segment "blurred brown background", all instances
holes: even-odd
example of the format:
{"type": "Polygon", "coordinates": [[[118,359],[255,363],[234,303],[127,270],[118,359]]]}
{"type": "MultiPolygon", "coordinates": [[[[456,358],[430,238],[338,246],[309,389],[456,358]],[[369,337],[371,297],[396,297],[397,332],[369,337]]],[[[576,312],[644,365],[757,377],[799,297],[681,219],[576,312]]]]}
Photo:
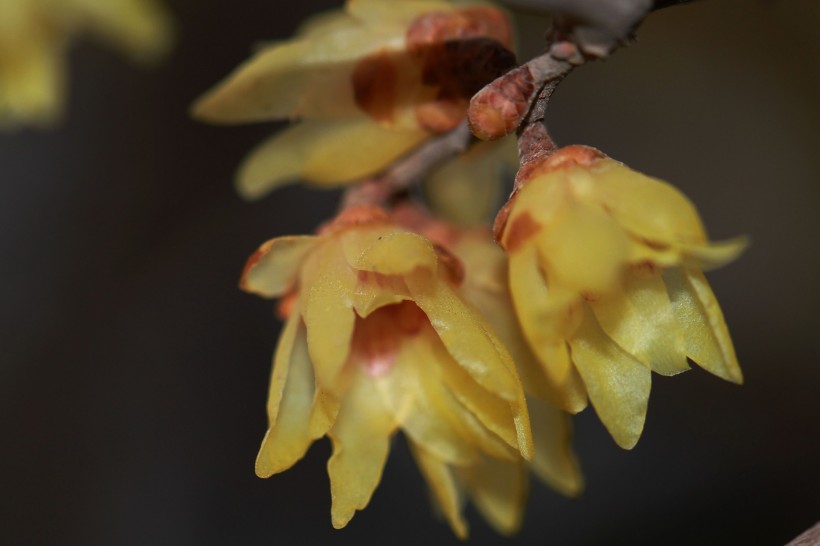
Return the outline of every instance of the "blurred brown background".
{"type": "MultiPolygon", "coordinates": [[[[278,328],[270,303],[237,291],[237,278],[246,257],[267,237],[308,231],[333,212],[336,194],[290,187],[254,205],[240,201],[231,186],[233,168],[247,150],[272,130],[268,125],[222,128],[193,123],[185,112],[191,101],[245,58],[254,42],[287,37],[299,19],[334,2],[169,0],[179,27],[179,44],[164,66],[141,71],[110,51],[85,40],[72,49],[69,115],[59,129],[0,135],[0,347],[0,492],[0,544],[389,544],[456,543],[449,530],[432,516],[423,482],[398,438],[373,503],[342,532],[331,529],[325,463],[330,447],[323,440],[291,471],[266,481],[253,476],[253,461],[265,427],[265,402],[270,362],[278,328]]],[[[534,484],[522,533],[511,541],[498,538],[470,509],[472,544],[637,545],[783,544],[820,519],[820,287],[820,148],[820,4],[815,0],[707,0],[657,13],[646,22],[635,45],[573,73],[556,94],[547,119],[559,144],[588,143],[644,172],[672,181],[695,201],[714,239],[748,233],[754,244],[738,262],[709,275],[733,333],[747,384],[739,388],[696,369],[673,379],[655,377],[645,434],[632,453],[617,448],[589,409],[576,420],[576,445],[589,487],[575,502],[534,484]]],[[[540,37],[542,24],[530,20],[524,31],[540,37]]]]}

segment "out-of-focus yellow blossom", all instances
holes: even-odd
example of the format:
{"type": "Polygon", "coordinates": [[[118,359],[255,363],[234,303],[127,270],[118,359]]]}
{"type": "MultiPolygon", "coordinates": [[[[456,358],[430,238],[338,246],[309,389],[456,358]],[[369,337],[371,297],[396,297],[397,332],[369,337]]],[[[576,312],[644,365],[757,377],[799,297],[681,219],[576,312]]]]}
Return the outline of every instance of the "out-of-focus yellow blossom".
{"type": "Polygon", "coordinates": [[[572,146],[558,151],[540,165],[525,167],[524,184],[498,216],[496,227],[497,238],[509,255],[510,292],[527,341],[540,362],[553,393],[551,399],[573,413],[582,410],[588,399],[617,443],[628,450],[636,444],[643,429],[650,388],[650,371],[670,376],[688,370],[687,357],[706,370],[732,382],[742,383],[742,376],[722,314],[702,271],[732,261],[745,247],[743,239],[710,244],[697,213],[690,201],[672,186],[636,172],[588,147],[572,146]]]}
{"type": "Polygon", "coordinates": [[[464,120],[470,96],[513,64],[510,24],[502,11],[489,5],[454,3],[443,0],[348,0],[344,10],[324,14],[307,21],[293,39],[263,49],[197,102],[193,108],[196,117],[212,122],[233,123],[285,119],[300,120],[254,149],[240,167],[237,179],[239,193],[248,198],[257,198],[283,184],[299,179],[322,186],[334,186],[374,175],[432,135],[451,130],[464,120]]]}
{"type": "Polygon", "coordinates": [[[365,507],[380,479],[392,435],[401,428],[448,521],[458,536],[467,535],[460,500],[463,494],[503,522],[508,504],[499,499],[520,499],[520,481],[510,480],[517,466],[505,467],[501,462],[532,458],[533,448],[525,397],[509,353],[482,317],[462,301],[457,292],[462,273],[457,260],[424,237],[397,226],[379,209],[365,207],[348,210],[314,236],[282,237],[267,242],[249,260],[241,284],[245,290],[268,297],[283,297],[281,308],[287,319],[276,351],[268,405],[269,428],[256,461],[256,473],[264,478],[287,469],[300,459],[313,441],[327,434],[333,442],[333,454],[328,464],[331,486],[333,526],[343,528],[358,510],[365,507]]]}
{"type": "MultiPolygon", "coordinates": [[[[583,488],[583,481],[577,460],[571,448],[571,423],[566,413],[541,401],[547,397],[543,375],[522,334],[514,312],[507,285],[506,255],[493,240],[490,230],[480,228],[465,230],[430,216],[413,205],[403,204],[393,211],[393,217],[403,225],[430,238],[435,244],[452,252],[463,266],[463,278],[458,288],[459,294],[484,316],[498,336],[509,349],[526,389],[535,450],[533,461],[486,460],[483,465],[472,467],[472,471],[494,475],[497,482],[506,484],[506,488],[498,490],[500,494],[474,499],[479,509],[500,533],[511,534],[518,530],[522,521],[528,489],[528,469],[532,469],[536,475],[548,485],[565,495],[578,496],[583,488]]],[[[436,493],[435,497],[441,507],[446,506],[446,499],[436,493]]],[[[456,485],[461,483],[463,473],[455,468],[456,485]]],[[[442,468],[447,464],[430,455],[426,461],[434,460],[442,468]]],[[[435,479],[428,476],[431,489],[437,493],[435,479]]]]}
{"type": "Polygon", "coordinates": [[[26,122],[45,123],[53,121],[60,113],[64,95],[66,51],[72,38],[77,34],[90,33],[108,41],[139,61],[150,61],[166,51],[170,42],[169,22],[165,13],[153,0],[1,0],[0,5],[0,125],[14,125],[26,122]]]}

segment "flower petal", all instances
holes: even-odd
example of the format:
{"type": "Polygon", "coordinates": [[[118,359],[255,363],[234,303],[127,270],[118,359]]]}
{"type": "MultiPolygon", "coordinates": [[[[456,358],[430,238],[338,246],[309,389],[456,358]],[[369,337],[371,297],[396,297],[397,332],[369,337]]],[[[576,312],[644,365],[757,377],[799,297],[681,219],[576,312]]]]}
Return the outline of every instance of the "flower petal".
{"type": "Polygon", "coordinates": [[[307,294],[301,294],[300,299],[306,300],[303,315],[307,330],[308,346],[318,382],[324,389],[334,392],[338,375],[348,357],[355,323],[355,314],[352,307],[351,295],[355,289],[356,279],[338,248],[329,245],[321,247],[321,251],[314,252],[303,268],[302,277],[302,286],[306,287],[307,294]]]}
{"type": "Polygon", "coordinates": [[[304,258],[318,244],[318,238],[313,236],[286,236],[273,239],[266,242],[251,256],[247,262],[240,281],[240,289],[265,297],[272,297],[281,296],[294,285],[304,258]]]}
{"type": "Polygon", "coordinates": [[[605,333],[628,353],[657,373],[669,376],[688,370],[684,338],[681,332],[662,278],[658,274],[644,278],[631,274],[626,277],[623,291],[607,295],[590,304],[595,316],[605,333]]]}
{"type": "Polygon", "coordinates": [[[308,182],[325,187],[338,186],[376,174],[422,142],[429,135],[423,130],[400,130],[386,129],[367,119],[354,119],[338,121],[303,121],[281,131],[255,148],[243,161],[237,174],[237,190],[245,199],[257,199],[277,188],[301,178],[308,182]]]}
{"type": "Polygon", "coordinates": [[[556,217],[553,224],[545,228],[536,241],[542,261],[545,265],[551,286],[561,285],[577,292],[601,293],[611,289],[620,278],[629,256],[629,241],[623,230],[615,220],[602,211],[590,207],[572,203],[556,217]]]}
{"type": "MultiPolygon", "coordinates": [[[[417,305],[424,311],[452,359],[464,373],[464,381],[459,379],[454,367],[446,368],[453,374],[451,387],[456,397],[474,412],[484,409],[491,411],[489,406],[478,400],[486,393],[488,402],[498,397],[504,400],[511,410],[516,434],[516,446],[526,460],[532,458],[532,439],[524,394],[511,357],[504,346],[476,311],[466,305],[450,287],[425,271],[418,270],[406,278],[409,289],[417,305]]],[[[497,419],[492,419],[496,424],[500,424],[497,419]]],[[[493,413],[497,418],[501,414],[493,413]]],[[[484,423],[493,430],[489,423],[484,423]]]]}
{"type": "Polygon", "coordinates": [[[510,535],[518,531],[522,522],[529,482],[525,465],[520,462],[510,462],[484,457],[481,463],[467,467],[454,469],[459,481],[463,483],[469,497],[482,514],[499,533],[510,535]]]}
{"type": "Polygon", "coordinates": [[[594,172],[596,196],[590,198],[598,202],[609,211],[626,230],[638,237],[651,242],[673,245],[679,243],[697,244],[706,242],[706,235],[697,212],[690,200],[673,186],[635,171],[613,160],[607,159],[596,162],[594,172]]]}
{"type": "Polygon", "coordinates": [[[618,445],[626,450],[635,446],[643,430],[651,384],[651,373],[648,368],[625,352],[602,331],[590,309],[585,309],[583,321],[576,334],[570,342],[573,360],[584,382],[591,402],[599,417],[618,445]]]}
{"type": "Polygon", "coordinates": [[[553,298],[547,289],[546,281],[541,273],[535,248],[531,245],[525,245],[509,255],[509,267],[510,291],[523,332],[531,348],[537,357],[545,373],[551,393],[550,401],[571,413],[576,413],[582,410],[587,404],[586,392],[571,363],[563,337],[571,335],[577,321],[570,320],[568,313],[560,310],[559,303],[566,301],[564,297],[553,298]]]}
{"type": "Polygon", "coordinates": [[[298,315],[294,313],[289,320],[277,351],[269,401],[269,417],[271,424],[263,440],[256,462],[256,474],[264,478],[286,470],[302,458],[313,440],[325,434],[329,426],[323,430],[311,430],[310,423],[316,401],[316,394],[312,369],[307,353],[305,337],[298,315]],[[288,355],[288,343],[293,341],[292,350],[288,355]],[[294,329],[300,330],[295,335],[295,339],[291,339],[294,329]],[[281,395],[281,401],[277,404],[277,395],[281,395]]]}
{"type": "Polygon", "coordinates": [[[356,270],[372,272],[384,275],[403,275],[411,272],[418,267],[424,268],[435,274],[437,267],[437,255],[430,240],[418,234],[391,227],[380,230],[351,230],[342,235],[342,243],[348,263],[356,270]]]}
{"type": "Polygon", "coordinates": [[[333,454],[328,463],[332,501],[331,513],[333,526],[338,529],[346,526],[357,510],[363,509],[368,503],[380,480],[389,449],[389,440],[396,427],[389,413],[383,406],[372,382],[362,372],[358,372],[346,394],[335,424],[329,433],[333,446],[333,454]]]}
{"type": "MultiPolygon", "coordinates": [[[[357,117],[363,115],[355,101],[352,79],[354,69],[358,61],[370,52],[391,46],[391,37],[381,32],[369,31],[359,24],[351,25],[336,25],[330,32],[271,45],[238,67],[224,80],[198,100],[192,108],[193,116],[206,121],[220,123],[237,123],[305,117],[324,120],[357,117]]],[[[401,47],[401,41],[392,40],[392,50],[401,47]]]]}
{"type": "Polygon", "coordinates": [[[681,249],[684,256],[685,265],[706,271],[720,267],[736,259],[749,245],[749,240],[745,237],[737,237],[729,240],[717,242],[711,242],[707,245],[681,245],[681,249]]]}
{"type": "Polygon", "coordinates": [[[451,470],[448,465],[427,451],[419,445],[411,441],[410,443],[411,451],[427,483],[438,506],[450,525],[453,531],[459,539],[464,540],[468,537],[468,525],[462,514],[463,502],[461,493],[451,470]]]}
{"type": "Polygon", "coordinates": [[[535,448],[535,455],[531,464],[532,471],[543,481],[558,492],[571,497],[577,497],[582,492],[584,485],[578,461],[571,447],[572,433],[572,427],[569,417],[562,411],[534,399],[528,400],[532,423],[535,448]]]}
{"type": "Polygon", "coordinates": [[[441,363],[431,347],[435,334],[428,329],[414,337],[405,339],[401,345],[393,368],[383,376],[372,379],[382,396],[384,406],[392,412],[395,421],[413,442],[432,454],[438,459],[449,463],[466,464],[476,461],[480,455],[469,441],[469,436],[460,430],[459,414],[454,402],[448,397],[441,379],[441,363]]]}
{"type": "Polygon", "coordinates": [[[686,350],[689,357],[704,369],[724,379],[739,384],[743,383],[743,376],[737,360],[729,332],[718,303],[706,279],[700,271],[675,268],[664,271],[664,278],[675,313],[686,340],[686,350]]]}

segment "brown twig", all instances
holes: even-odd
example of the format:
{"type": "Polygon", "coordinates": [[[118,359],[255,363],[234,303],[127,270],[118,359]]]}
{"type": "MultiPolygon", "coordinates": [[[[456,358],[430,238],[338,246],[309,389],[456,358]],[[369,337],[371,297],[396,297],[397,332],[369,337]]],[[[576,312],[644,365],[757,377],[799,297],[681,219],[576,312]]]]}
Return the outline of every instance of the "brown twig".
{"type": "Polygon", "coordinates": [[[402,159],[392,165],[380,176],[367,180],[348,189],[342,197],[341,208],[345,209],[356,206],[369,205],[381,206],[387,203],[391,197],[411,187],[435,167],[448,158],[466,150],[472,135],[465,121],[450,132],[434,137],[402,159]]]}

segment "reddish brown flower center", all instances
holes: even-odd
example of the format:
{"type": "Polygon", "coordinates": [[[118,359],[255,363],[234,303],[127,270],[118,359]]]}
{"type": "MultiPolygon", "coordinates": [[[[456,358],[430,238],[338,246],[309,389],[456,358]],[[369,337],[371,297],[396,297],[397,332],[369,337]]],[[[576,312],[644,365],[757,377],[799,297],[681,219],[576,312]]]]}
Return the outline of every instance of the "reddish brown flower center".
{"type": "Polygon", "coordinates": [[[390,371],[395,363],[400,345],[410,337],[417,335],[428,322],[426,315],[412,302],[406,301],[401,303],[385,306],[373,312],[365,318],[357,317],[352,342],[351,356],[353,361],[363,365],[366,372],[372,376],[382,376],[390,371]]]}

